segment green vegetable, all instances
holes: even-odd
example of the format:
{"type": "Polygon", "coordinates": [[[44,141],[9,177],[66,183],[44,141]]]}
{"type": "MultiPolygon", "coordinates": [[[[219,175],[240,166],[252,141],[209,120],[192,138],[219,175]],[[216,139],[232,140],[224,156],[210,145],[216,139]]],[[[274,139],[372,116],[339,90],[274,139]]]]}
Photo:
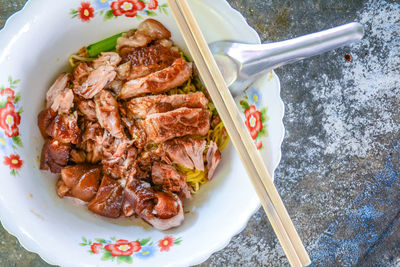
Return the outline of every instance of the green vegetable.
{"type": "Polygon", "coordinates": [[[122,36],[123,33],[120,33],[98,42],[90,45],[87,47],[88,55],[88,56],[92,58],[96,57],[102,52],[115,51],[117,42],[117,39],[122,36]]]}

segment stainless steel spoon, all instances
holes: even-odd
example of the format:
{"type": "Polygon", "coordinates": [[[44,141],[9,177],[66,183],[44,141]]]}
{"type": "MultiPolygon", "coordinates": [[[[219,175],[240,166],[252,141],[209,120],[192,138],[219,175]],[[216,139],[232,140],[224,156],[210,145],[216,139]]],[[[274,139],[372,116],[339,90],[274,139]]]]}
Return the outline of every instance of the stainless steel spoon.
{"type": "Polygon", "coordinates": [[[238,95],[248,88],[257,78],[275,68],[329,51],[352,43],[361,40],[364,34],[363,27],[360,23],[354,22],[319,32],[284,41],[264,44],[247,44],[224,41],[218,41],[210,44],[209,46],[220,69],[227,85],[234,96],[238,95]]]}

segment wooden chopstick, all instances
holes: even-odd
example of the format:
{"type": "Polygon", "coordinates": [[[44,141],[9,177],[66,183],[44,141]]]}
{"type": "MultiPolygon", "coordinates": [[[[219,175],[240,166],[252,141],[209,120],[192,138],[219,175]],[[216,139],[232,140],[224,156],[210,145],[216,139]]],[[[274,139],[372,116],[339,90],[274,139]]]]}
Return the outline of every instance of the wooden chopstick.
{"type": "Polygon", "coordinates": [[[306,266],[311,263],[310,259],[287,212],[259,153],[254,145],[249,133],[245,127],[233,98],[229,91],[204,38],[196,21],[188,5],[186,0],[167,0],[177,23],[197,67],[201,77],[236,149],[245,167],[263,207],[289,261],[292,266],[306,266]]]}

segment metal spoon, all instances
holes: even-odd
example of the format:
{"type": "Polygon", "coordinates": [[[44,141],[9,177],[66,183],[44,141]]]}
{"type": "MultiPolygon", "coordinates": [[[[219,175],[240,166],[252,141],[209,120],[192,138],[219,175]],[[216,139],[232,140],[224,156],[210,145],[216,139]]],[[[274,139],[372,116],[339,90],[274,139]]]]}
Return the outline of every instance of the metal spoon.
{"type": "Polygon", "coordinates": [[[332,50],[352,43],[361,40],[364,34],[363,27],[360,23],[354,22],[319,32],[284,41],[265,44],[247,44],[224,41],[213,42],[209,46],[228,86],[233,96],[237,96],[244,91],[258,78],[272,69],[332,50]]]}

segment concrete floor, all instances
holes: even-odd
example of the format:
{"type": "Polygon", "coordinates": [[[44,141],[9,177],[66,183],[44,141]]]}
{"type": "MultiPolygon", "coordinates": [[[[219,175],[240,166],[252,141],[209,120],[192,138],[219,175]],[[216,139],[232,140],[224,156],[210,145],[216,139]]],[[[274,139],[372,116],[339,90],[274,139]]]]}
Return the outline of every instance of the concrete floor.
{"type": "MultiPolygon", "coordinates": [[[[321,30],[353,21],[359,21],[365,25],[366,34],[362,42],[351,47],[344,48],[291,65],[282,67],[276,71],[281,80],[282,90],[281,96],[286,106],[284,122],[286,133],[282,149],[282,161],[275,174],[276,185],[306,247],[310,254],[314,266],[400,266],[400,171],[399,167],[400,147],[400,36],[400,6],[398,1],[324,0],[228,0],[233,7],[241,12],[260,35],[264,42],[278,41],[321,30]],[[345,55],[351,55],[351,61],[345,60],[345,55]]],[[[259,210],[250,220],[246,229],[232,240],[228,246],[208,259],[202,266],[286,266],[288,263],[263,211],[259,210]]],[[[0,266],[49,266],[40,257],[23,249],[14,237],[0,228],[0,266]]],[[[0,28],[8,16],[22,7],[24,0],[0,0],[0,28]]]]}

